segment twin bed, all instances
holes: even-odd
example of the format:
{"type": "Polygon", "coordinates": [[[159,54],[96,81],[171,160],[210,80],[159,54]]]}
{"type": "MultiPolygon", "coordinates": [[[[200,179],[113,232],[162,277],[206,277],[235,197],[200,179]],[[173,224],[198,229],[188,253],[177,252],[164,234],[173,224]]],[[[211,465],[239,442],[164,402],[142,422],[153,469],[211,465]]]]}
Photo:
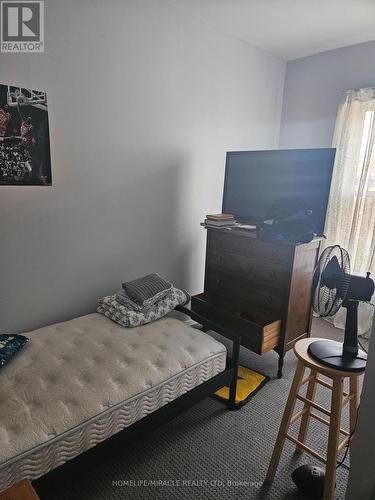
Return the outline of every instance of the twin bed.
{"type": "Polygon", "coordinates": [[[0,492],[23,479],[35,480],[76,457],[84,460],[84,456],[77,457],[95,447],[95,453],[100,453],[101,443],[118,433],[123,434],[140,424],[147,429],[159,424],[225,385],[230,385],[230,407],[234,409],[239,346],[239,338],[181,306],[180,311],[188,314],[208,328],[214,329],[234,341],[232,359],[228,359],[225,346],[208,335],[177,319],[166,317],[147,325],[127,330],[100,314],[96,313],[46,327],[27,333],[30,341],[16,357],[0,371],[0,492]]]}

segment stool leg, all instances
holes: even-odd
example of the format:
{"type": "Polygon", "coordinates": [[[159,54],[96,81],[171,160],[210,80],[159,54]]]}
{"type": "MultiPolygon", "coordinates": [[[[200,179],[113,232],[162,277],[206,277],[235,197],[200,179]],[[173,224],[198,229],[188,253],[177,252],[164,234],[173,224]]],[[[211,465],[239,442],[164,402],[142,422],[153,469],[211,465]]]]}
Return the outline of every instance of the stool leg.
{"type": "Polygon", "coordinates": [[[287,433],[293,413],[296,401],[295,397],[298,393],[304,372],[305,368],[302,362],[299,360],[296,370],[291,387],[284,412],[276,441],[266,477],[266,482],[272,482],[274,478],[279,462],[282,451],[285,441],[285,434],[287,433]]]}
{"type": "Polygon", "coordinates": [[[341,421],[343,394],[343,381],[342,377],[334,377],[332,390],[331,405],[330,426],[329,431],[326,470],[323,500],[330,500],[334,499],[335,490],[336,468],[341,421]]]}
{"type": "MultiPolygon", "coordinates": [[[[311,411],[311,406],[305,402],[304,407],[304,413],[302,417],[299,432],[298,439],[301,443],[305,443],[308,428],[309,424],[311,411]]],[[[309,381],[306,393],[306,398],[313,401],[315,397],[316,390],[317,384],[316,379],[317,381],[317,372],[312,369],[310,374],[313,378],[309,381]]],[[[297,453],[302,453],[303,449],[297,445],[296,450],[297,453]]]]}
{"type": "MultiPolygon", "coordinates": [[[[357,417],[357,410],[359,402],[359,383],[358,376],[350,377],[350,387],[349,391],[352,396],[352,398],[349,403],[349,419],[350,423],[349,428],[349,432],[352,433],[356,425],[357,417]]],[[[350,453],[352,447],[353,435],[350,444],[350,453]]]]}

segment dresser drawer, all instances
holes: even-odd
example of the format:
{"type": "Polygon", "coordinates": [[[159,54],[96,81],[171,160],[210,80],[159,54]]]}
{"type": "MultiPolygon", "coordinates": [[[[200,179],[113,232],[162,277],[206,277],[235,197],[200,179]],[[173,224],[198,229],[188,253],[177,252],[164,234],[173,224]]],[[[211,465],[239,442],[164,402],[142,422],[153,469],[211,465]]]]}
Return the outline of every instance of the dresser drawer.
{"type": "Polygon", "coordinates": [[[213,294],[203,293],[192,297],[191,306],[192,310],[206,318],[223,327],[240,335],[241,339],[241,345],[259,354],[263,354],[278,346],[280,336],[281,320],[271,316],[265,317],[257,317],[250,320],[243,316],[241,310],[237,308],[234,304],[226,301],[222,298],[213,294]]]}
{"type": "Polygon", "coordinates": [[[275,261],[265,261],[256,259],[252,256],[248,257],[229,250],[213,248],[209,248],[207,254],[207,267],[210,269],[228,273],[252,281],[254,281],[275,287],[284,289],[288,286],[290,274],[287,267],[275,261]]]}
{"type": "Polygon", "coordinates": [[[208,268],[206,274],[205,291],[214,293],[224,297],[230,295],[236,297],[249,304],[249,310],[258,310],[262,312],[270,312],[280,314],[283,305],[285,294],[283,290],[264,285],[235,276],[208,268]]]}
{"type": "Polygon", "coordinates": [[[254,237],[251,237],[231,234],[213,230],[208,232],[208,249],[224,249],[232,251],[245,256],[250,256],[261,259],[262,262],[266,260],[277,262],[288,267],[291,265],[294,253],[294,247],[283,243],[265,242],[254,237]]]}

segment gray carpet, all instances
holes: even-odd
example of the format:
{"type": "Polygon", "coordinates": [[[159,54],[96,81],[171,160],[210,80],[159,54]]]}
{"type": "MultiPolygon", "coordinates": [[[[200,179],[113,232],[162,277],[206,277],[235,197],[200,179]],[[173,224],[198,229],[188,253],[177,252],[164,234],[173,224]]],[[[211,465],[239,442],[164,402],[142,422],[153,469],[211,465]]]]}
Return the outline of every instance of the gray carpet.
{"type": "MultiPolygon", "coordinates": [[[[259,499],[277,499],[298,500],[307,498],[299,494],[291,480],[290,474],[299,464],[316,462],[312,457],[294,455],[292,443],[286,443],[275,482],[268,488],[260,486],[265,476],[296,363],[292,351],[286,355],[283,380],[275,379],[277,356],[272,352],[260,357],[243,349],[241,362],[245,365],[273,377],[252,400],[239,411],[229,411],[217,400],[208,398],[167,424],[136,442],[80,479],[58,491],[51,492],[42,497],[55,500],[128,499],[152,500],[163,499],[259,499]],[[161,481],[160,485],[138,484],[142,481],[161,481]],[[121,487],[121,481],[134,481],[121,487]]],[[[317,423],[311,427],[307,442],[324,455],[327,436],[326,427],[317,423]]],[[[342,332],[319,318],[313,320],[313,335],[336,339],[342,337],[342,332]]],[[[337,499],[344,499],[348,471],[340,466],[337,476],[337,499]]],[[[321,387],[317,394],[322,404],[329,406],[329,391],[321,387]]],[[[347,418],[345,414],[343,425],[347,426],[347,418]]]]}

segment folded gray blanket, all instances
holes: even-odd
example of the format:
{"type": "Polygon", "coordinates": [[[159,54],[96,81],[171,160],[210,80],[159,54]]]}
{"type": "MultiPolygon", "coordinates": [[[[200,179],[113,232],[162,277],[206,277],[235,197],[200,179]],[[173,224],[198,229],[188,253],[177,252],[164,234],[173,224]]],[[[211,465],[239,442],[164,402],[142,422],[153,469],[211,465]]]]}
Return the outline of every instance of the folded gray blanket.
{"type": "Polygon", "coordinates": [[[169,281],[166,280],[156,273],[150,274],[135,280],[123,283],[122,287],[125,291],[127,296],[134,302],[139,305],[144,306],[150,303],[156,297],[160,298],[162,294],[171,289],[172,285],[169,281]]]}
{"type": "Polygon", "coordinates": [[[151,308],[152,306],[164,297],[170,292],[171,288],[160,292],[149,299],[144,301],[141,305],[137,303],[129,297],[124,289],[119,290],[116,294],[116,299],[118,302],[131,310],[138,312],[144,312],[151,308]]]}
{"type": "Polygon", "coordinates": [[[116,300],[121,304],[127,307],[131,310],[136,311],[141,311],[143,307],[132,300],[127,294],[124,289],[122,289],[116,292],[115,296],[116,300]]]}
{"type": "Polygon", "coordinates": [[[184,305],[190,301],[190,296],[186,291],[175,288],[172,286],[168,293],[151,307],[146,310],[140,311],[136,311],[118,302],[115,294],[101,298],[98,302],[97,312],[102,314],[124,327],[134,327],[149,323],[158,319],[164,316],[174,309],[178,305],[184,305]]]}

